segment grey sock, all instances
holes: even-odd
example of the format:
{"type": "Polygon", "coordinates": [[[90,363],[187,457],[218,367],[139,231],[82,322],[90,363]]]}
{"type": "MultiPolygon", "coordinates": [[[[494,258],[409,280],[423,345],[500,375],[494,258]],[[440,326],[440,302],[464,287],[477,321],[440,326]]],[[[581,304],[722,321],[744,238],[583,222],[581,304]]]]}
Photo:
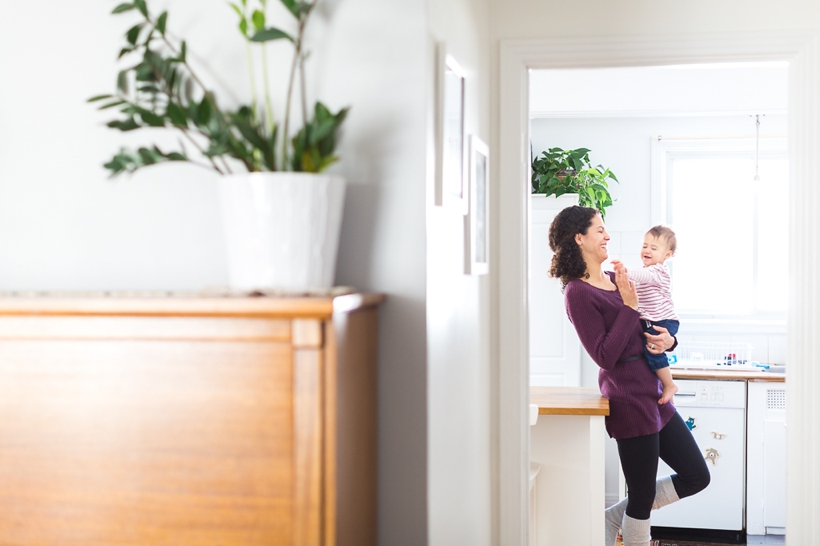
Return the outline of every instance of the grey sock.
{"type": "Polygon", "coordinates": [[[640,520],[632,518],[625,514],[624,515],[622,526],[623,546],[650,546],[650,520],[640,520]]]}
{"type": "MultiPolygon", "coordinates": [[[[605,510],[605,546],[615,546],[618,533],[621,527],[627,504],[627,498],[625,498],[605,510]]],[[[672,482],[671,476],[667,476],[656,481],[656,494],[652,509],[655,510],[679,500],[679,498],[672,482]]]]}
{"type": "Polygon", "coordinates": [[[662,507],[677,501],[680,500],[670,476],[667,476],[656,481],[656,494],[652,509],[655,510],[662,507]]]}
{"type": "Polygon", "coordinates": [[[617,536],[622,524],[623,518],[626,508],[628,499],[625,498],[605,510],[605,546],[614,546],[616,542],[617,536]]]}

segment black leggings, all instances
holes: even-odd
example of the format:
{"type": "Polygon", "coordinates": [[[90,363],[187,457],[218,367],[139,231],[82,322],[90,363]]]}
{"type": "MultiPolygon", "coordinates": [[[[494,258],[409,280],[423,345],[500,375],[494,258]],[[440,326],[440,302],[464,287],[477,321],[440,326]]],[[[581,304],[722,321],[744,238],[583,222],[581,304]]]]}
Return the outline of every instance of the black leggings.
{"type": "Polygon", "coordinates": [[[677,412],[659,433],[617,440],[619,455],[628,490],[628,498],[626,514],[635,519],[645,520],[649,519],[656,492],[657,467],[659,457],[677,473],[672,475],[672,482],[680,499],[691,496],[707,487],[710,481],[710,474],[704,458],[691,433],[677,412]]]}

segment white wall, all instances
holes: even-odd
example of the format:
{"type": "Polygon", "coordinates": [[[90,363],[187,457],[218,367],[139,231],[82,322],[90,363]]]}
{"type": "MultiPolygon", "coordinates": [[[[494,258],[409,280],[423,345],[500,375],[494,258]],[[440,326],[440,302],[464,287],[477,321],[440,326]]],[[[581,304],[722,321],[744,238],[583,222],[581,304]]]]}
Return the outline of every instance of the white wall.
{"type": "Polygon", "coordinates": [[[414,546],[428,542],[428,471],[428,375],[425,207],[426,193],[426,80],[428,73],[426,14],[422,6],[412,0],[352,0],[321,3],[324,10],[313,30],[317,96],[334,108],[352,105],[339,153],[343,159],[340,168],[349,182],[336,282],[388,293],[388,301],[380,310],[379,401],[379,544],[414,546]]]}
{"type": "MultiPolygon", "coordinates": [[[[127,140],[102,125],[109,118],[84,101],[90,96],[113,91],[116,78],[115,59],[130,17],[117,18],[107,15],[116,3],[91,2],[71,3],[50,1],[34,14],[26,4],[5,2],[0,10],[0,73],[4,74],[0,94],[0,290],[196,289],[225,283],[227,277],[213,174],[194,167],[173,167],[146,171],[134,177],[108,181],[102,163],[127,140]]],[[[222,17],[227,13],[223,3],[211,0],[212,9],[195,10],[202,2],[177,2],[168,23],[191,37],[191,49],[223,69],[228,82],[235,78],[228,49],[209,36],[224,35],[222,17]]],[[[151,136],[129,134],[129,142],[151,142],[151,136]]]]}
{"type": "MultiPolygon", "coordinates": [[[[492,543],[492,486],[489,336],[489,278],[462,275],[463,220],[431,205],[430,173],[435,39],[446,39],[467,72],[467,131],[489,140],[489,0],[453,0],[423,3],[406,0],[325,0],[312,20],[308,40],[312,53],[308,66],[309,95],[335,108],[352,105],[339,152],[343,161],[333,168],[349,181],[336,283],[389,294],[381,312],[379,390],[379,543],[388,545],[492,543]]],[[[158,142],[171,147],[177,139],[150,133],[122,135],[102,126],[110,117],[83,102],[88,97],[113,90],[117,68],[115,57],[132,17],[108,15],[117,2],[64,3],[51,0],[34,16],[25,6],[5,3],[0,10],[0,71],[5,79],[0,91],[0,290],[193,290],[225,284],[227,278],[214,174],[189,166],[161,166],[110,183],[101,164],[122,145],[158,142]]],[[[189,55],[222,104],[233,105],[250,97],[244,45],[236,32],[233,12],[220,0],[156,0],[148,3],[153,12],[169,7],[169,31],[188,40],[189,55]]],[[[281,99],[288,48],[281,44],[269,48],[274,100],[281,99]]],[[[282,22],[281,8],[274,2],[270,17],[282,22]]]]}
{"type": "MultiPolygon", "coordinates": [[[[429,484],[430,544],[442,546],[465,544],[480,546],[492,544],[493,520],[491,439],[493,421],[489,395],[494,384],[490,367],[489,304],[491,275],[474,276],[464,275],[464,217],[452,210],[434,206],[432,188],[433,174],[431,170],[428,189],[428,271],[429,417],[429,484]]],[[[487,44],[489,0],[428,0],[430,38],[428,83],[432,99],[433,47],[436,41],[445,41],[450,52],[466,72],[465,133],[476,135],[489,142],[489,49],[487,44]]],[[[430,148],[427,165],[432,167],[435,149],[430,148]]],[[[428,114],[432,122],[432,100],[428,114]]],[[[431,131],[428,136],[433,145],[431,131]]]]}
{"type": "Polygon", "coordinates": [[[767,114],[786,113],[788,97],[788,63],[784,61],[750,63],[723,63],[653,67],[621,67],[613,68],[533,70],[530,75],[530,112],[533,117],[573,117],[595,113],[599,117],[694,115],[767,114]]]}
{"type": "MultiPolygon", "coordinates": [[[[565,149],[583,147],[590,149],[590,158],[593,163],[608,166],[618,177],[620,184],[612,183],[610,189],[616,203],[607,211],[607,227],[612,239],[609,245],[610,259],[622,259],[627,266],[639,266],[638,254],[645,232],[651,225],[650,191],[651,177],[651,137],[661,135],[668,138],[753,138],[755,134],[754,118],[747,116],[699,116],[695,117],[635,118],[596,118],[554,119],[542,118],[531,120],[531,131],[534,153],[538,154],[549,147],[557,146],[565,149]]],[[[785,363],[785,335],[782,331],[776,334],[763,332],[755,334],[734,333],[733,339],[750,343],[755,347],[754,359],[762,362],[785,363]]],[[[787,133],[787,120],[785,115],[769,115],[761,119],[761,137],[785,137],[787,133]]],[[[582,363],[582,385],[597,386],[597,367],[587,356],[582,363]]],[[[692,325],[687,329],[684,322],[681,333],[704,334],[692,325]]]]}

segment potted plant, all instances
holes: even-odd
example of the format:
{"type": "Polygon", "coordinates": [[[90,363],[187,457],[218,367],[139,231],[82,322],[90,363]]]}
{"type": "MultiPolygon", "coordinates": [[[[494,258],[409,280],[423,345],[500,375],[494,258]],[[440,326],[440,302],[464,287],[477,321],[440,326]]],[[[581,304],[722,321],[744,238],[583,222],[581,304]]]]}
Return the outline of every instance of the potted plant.
{"type": "Polygon", "coordinates": [[[179,148],[170,152],[153,146],[119,150],[105,165],[112,177],[169,161],[187,162],[222,174],[219,185],[227,247],[231,288],[242,290],[266,290],[301,291],[330,288],[333,282],[344,195],[344,179],[322,173],[339,158],[334,154],[341,125],[349,111],[346,107],[334,113],[317,101],[309,116],[304,83],[304,62],[308,55],[304,42],[305,27],[318,1],[280,0],[293,18],[294,33],[269,25],[266,19],[267,0],[256,0],[255,8],[245,0],[230,5],[239,17],[238,29],[247,46],[251,81],[256,81],[250,47],[262,47],[263,101],[258,101],[255,89],[250,103],[231,108],[221,105],[188,62],[186,41],[173,39],[167,29],[169,12],[151,13],[145,0],[135,0],[118,5],[111,13],[138,15],[136,23],[128,29],[118,57],[134,61],[118,73],[116,92],[92,97],[88,102],[100,102],[100,109],[116,108],[123,116],[108,122],[107,126],[125,132],[159,127],[179,134],[179,148]],[[290,67],[286,102],[280,123],[271,105],[264,45],[271,40],[288,40],[293,46],[293,59],[290,67]],[[292,132],[291,109],[297,77],[300,81],[301,126],[292,132]]]}
{"type": "Polygon", "coordinates": [[[534,159],[532,165],[532,193],[558,197],[565,194],[578,194],[578,205],[596,208],[605,217],[605,209],[614,203],[608,189],[608,180],[618,181],[614,173],[600,165],[592,167],[589,157],[590,150],[585,148],[565,150],[555,147],[543,152],[540,156],[534,159]]]}

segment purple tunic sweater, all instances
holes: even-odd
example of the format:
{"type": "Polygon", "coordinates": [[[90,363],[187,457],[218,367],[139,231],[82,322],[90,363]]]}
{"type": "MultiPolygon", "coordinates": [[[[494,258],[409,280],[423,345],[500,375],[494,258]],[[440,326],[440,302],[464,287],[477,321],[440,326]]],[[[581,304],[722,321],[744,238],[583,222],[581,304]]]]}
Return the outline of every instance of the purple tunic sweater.
{"type": "MultiPolygon", "coordinates": [[[[567,313],[577,332],[581,342],[591,357],[599,366],[599,387],[601,392],[610,402],[610,415],[605,418],[606,429],[610,436],[616,439],[628,438],[656,433],[669,421],[676,411],[671,402],[663,405],[657,404],[663,388],[654,371],[650,370],[643,356],[645,340],[639,318],[639,313],[624,304],[619,291],[609,291],[597,288],[579,279],[568,282],[565,291],[565,304],[567,313]],[[618,362],[632,357],[641,357],[636,360],[618,362]]],[[[607,272],[614,279],[615,273],[607,272]]]]}

